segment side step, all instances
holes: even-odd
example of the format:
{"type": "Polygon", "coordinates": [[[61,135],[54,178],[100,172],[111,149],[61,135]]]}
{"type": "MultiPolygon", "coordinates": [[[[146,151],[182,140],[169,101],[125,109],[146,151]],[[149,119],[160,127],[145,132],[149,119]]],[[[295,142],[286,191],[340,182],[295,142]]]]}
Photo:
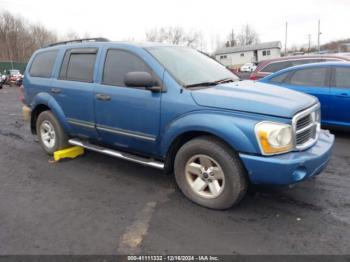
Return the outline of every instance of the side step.
{"type": "Polygon", "coordinates": [[[69,139],[69,143],[73,145],[79,146],[89,150],[95,151],[100,153],[112,156],[118,158],[138,163],[147,166],[153,167],[159,169],[164,169],[164,163],[150,159],[125,153],[120,152],[115,150],[99,146],[91,144],[88,142],[82,141],[78,139],[69,139]]]}

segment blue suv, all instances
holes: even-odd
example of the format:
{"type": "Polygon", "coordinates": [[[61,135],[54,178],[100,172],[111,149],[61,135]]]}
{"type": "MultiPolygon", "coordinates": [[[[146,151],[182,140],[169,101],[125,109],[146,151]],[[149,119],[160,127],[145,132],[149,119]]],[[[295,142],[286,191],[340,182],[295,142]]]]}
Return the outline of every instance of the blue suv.
{"type": "Polygon", "coordinates": [[[72,145],[76,145],[95,151],[174,173],[179,188],[189,199],[203,206],[216,209],[226,209],[237,203],[245,194],[248,184],[293,184],[320,173],[330,159],[334,138],[329,132],[320,129],[320,105],[317,98],[291,90],[251,81],[242,81],[215,60],[191,48],[156,44],[143,44],[111,42],[104,39],[85,39],[76,41],[57,43],[36,51],[28,63],[23,82],[25,109],[31,112],[31,131],[38,136],[42,148],[49,154],[72,145]]]}

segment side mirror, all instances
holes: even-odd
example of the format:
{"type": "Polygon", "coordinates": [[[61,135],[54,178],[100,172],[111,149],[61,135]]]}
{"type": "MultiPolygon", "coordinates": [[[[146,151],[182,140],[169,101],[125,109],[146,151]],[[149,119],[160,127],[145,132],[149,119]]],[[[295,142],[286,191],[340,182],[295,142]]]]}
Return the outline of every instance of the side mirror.
{"type": "Polygon", "coordinates": [[[155,82],[151,74],[147,72],[130,72],[125,75],[124,80],[125,85],[129,87],[144,87],[148,90],[152,91],[153,92],[157,92],[161,91],[161,87],[155,86],[155,82]]]}

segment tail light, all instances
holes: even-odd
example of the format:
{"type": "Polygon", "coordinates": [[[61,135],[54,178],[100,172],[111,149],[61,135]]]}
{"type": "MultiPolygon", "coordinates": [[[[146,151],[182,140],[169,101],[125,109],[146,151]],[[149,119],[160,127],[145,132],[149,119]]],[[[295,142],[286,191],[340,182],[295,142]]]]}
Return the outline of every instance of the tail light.
{"type": "Polygon", "coordinates": [[[258,79],[257,76],[252,74],[251,76],[250,74],[250,80],[257,80],[258,79]]]}

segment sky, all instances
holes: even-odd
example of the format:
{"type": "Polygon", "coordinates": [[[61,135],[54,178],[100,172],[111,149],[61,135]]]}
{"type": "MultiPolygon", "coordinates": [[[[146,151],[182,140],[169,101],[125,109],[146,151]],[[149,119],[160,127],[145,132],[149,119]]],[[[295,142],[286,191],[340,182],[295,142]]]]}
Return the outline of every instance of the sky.
{"type": "Polygon", "coordinates": [[[290,1],[264,0],[260,1],[256,0],[171,0],[117,0],[111,1],[105,0],[0,0],[0,11],[7,10],[15,14],[20,14],[28,21],[42,24],[48,28],[62,35],[73,31],[83,35],[87,33],[91,36],[101,36],[114,40],[126,40],[145,41],[145,33],[155,27],[181,26],[187,31],[201,31],[204,40],[203,49],[210,52],[216,47],[216,39],[224,41],[232,30],[238,34],[244,24],[248,24],[257,31],[262,42],[280,40],[284,46],[286,22],[288,23],[288,37],[287,44],[289,48],[295,45],[308,45],[308,35],[311,34],[311,44],[316,46],[317,42],[318,19],[321,21],[321,44],[329,41],[350,38],[350,0],[294,0],[290,1]]]}

